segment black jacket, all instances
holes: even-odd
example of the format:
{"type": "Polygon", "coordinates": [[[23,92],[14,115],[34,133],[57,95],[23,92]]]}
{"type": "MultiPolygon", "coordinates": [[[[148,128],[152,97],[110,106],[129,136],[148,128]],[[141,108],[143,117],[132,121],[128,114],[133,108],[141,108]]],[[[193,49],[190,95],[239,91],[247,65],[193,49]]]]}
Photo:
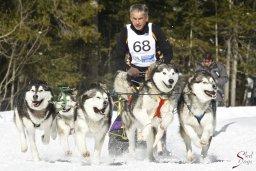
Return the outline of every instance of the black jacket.
{"type": "MultiPolygon", "coordinates": [[[[127,28],[125,27],[120,34],[120,37],[119,37],[117,46],[112,56],[113,70],[115,72],[118,70],[125,70],[128,66],[126,63],[125,59],[125,55],[129,52],[127,40],[127,28]]],[[[156,38],[155,40],[156,42],[156,47],[157,51],[159,50],[163,55],[163,59],[165,63],[170,63],[171,60],[173,55],[171,46],[166,38],[166,37],[160,28],[161,27],[155,26],[157,25],[152,24],[152,31],[156,38]]],[[[131,28],[136,34],[141,35],[142,35],[149,32],[148,22],[141,31],[136,30],[132,24],[131,23],[131,28]]]]}

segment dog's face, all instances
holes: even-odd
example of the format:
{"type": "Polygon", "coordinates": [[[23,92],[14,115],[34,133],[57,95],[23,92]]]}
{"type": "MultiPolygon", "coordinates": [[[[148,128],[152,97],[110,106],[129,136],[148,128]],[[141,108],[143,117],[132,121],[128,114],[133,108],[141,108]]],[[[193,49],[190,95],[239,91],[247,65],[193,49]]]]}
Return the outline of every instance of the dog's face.
{"type": "Polygon", "coordinates": [[[84,93],[81,98],[81,102],[80,102],[82,109],[86,111],[87,114],[92,120],[97,121],[98,121],[104,118],[105,120],[109,119],[109,115],[111,110],[111,102],[112,102],[110,97],[103,88],[92,88],[84,93]]]}
{"type": "Polygon", "coordinates": [[[171,91],[177,83],[178,79],[179,76],[177,71],[175,67],[171,64],[159,64],[154,71],[153,76],[153,81],[157,87],[161,92],[167,93],[171,91]]]}
{"type": "Polygon", "coordinates": [[[29,107],[34,110],[40,110],[44,109],[48,106],[49,102],[51,99],[53,95],[51,90],[47,84],[45,82],[41,81],[35,81],[37,82],[32,82],[27,86],[25,95],[25,99],[29,107]]]}
{"type": "Polygon", "coordinates": [[[55,105],[57,110],[60,115],[70,117],[68,116],[73,116],[74,114],[74,109],[76,105],[75,97],[74,96],[70,94],[62,93],[55,105]]]}
{"type": "Polygon", "coordinates": [[[217,88],[216,83],[212,76],[209,74],[205,72],[197,72],[189,81],[188,85],[193,93],[201,100],[205,102],[216,98],[217,92],[217,88]]]}

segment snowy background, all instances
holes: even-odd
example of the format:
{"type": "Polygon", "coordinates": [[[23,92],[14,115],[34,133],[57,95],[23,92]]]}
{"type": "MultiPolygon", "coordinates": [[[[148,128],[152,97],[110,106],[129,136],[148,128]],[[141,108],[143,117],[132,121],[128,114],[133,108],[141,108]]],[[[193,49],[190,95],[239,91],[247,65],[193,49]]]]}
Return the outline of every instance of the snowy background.
{"type": "MultiPolygon", "coordinates": [[[[237,107],[229,108],[221,107],[217,109],[217,125],[216,132],[209,150],[208,162],[202,163],[198,163],[189,164],[185,163],[186,159],[185,146],[178,133],[178,119],[176,114],[172,124],[169,126],[167,134],[167,146],[172,155],[164,158],[155,157],[159,161],[151,163],[144,160],[144,150],[136,150],[137,158],[135,159],[126,154],[119,157],[109,157],[107,148],[108,136],[106,137],[102,153],[101,164],[92,166],[79,155],[74,145],[73,138],[69,138],[73,154],[71,157],[65,157],[58,138],[55,140],[51,140],[49,145],[43,145],[40,139],[42,132],[38,130],[36,137],[39,154],[42,160],[39,162],[33,162],[29,148],[27,153],[21,153],[18,132],[13,122],[13,111],[4,112],[0,112],[0,171],[47,171],[77,171],[81,170],[92,171],[138,171],[162,171],[166,170],[171,171],[213,171],[211,170],[226,171],[230,170],[235,171],[256,171],[256,107],[237,107]],[[236,168],[232,169],[233,166],[237,166],[236,168]]],[[[193,149],[195,155],[197,156],[201,153],[195,146],[193,149]]],[[[93,147],[93,141],[89,140],[90,151],[93,147]]]]}

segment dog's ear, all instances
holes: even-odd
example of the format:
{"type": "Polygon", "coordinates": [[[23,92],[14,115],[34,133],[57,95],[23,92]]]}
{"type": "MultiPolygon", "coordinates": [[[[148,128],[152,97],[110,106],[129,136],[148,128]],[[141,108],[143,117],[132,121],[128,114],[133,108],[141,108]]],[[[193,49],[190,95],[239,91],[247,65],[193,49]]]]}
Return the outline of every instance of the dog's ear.
{"type": "Polygon", "coordinates": [[[189,77],[187,83],[189,91],[190,89],[191,91],[191,87],[192,83],[194,80],[196,76],[194,75],[189,77]]]}
{"type": "Polygon", "coordinates": [[[106,92],[108,92],[108,89],[106,84],[105,83],[101,83],[101,81],[99,84],[102,89],[106,92]]]}
{"type": "Polygon", "coordinates": [[[88,90],[91,89],[99,87],[99,84],[95,82],[94,82],[92,83],[91,83],[88,90]]]}
{"type": "Polygon", "coordinates": [[[83,94],[78,98],[78,105],[84,110],[83,106],[83,102],[87,99],[89,99],[89,97],[87,93],[87,92],[83,94]]]}
{"type": "Polygon", "coordinates": [[[147,70],[145,74],[145,81],[147,81],[151,79],[152,79],[153,75],[157,68],[161,63],[162,62],[156,62],[152,64],[151,64],[147,70]]]}
{"type": "Polygon", "coordinates": [[[72,92],[72,96],[73,96],[75,100],[78,94],[78,90],[76,89],[75,88],[72,92]]]}

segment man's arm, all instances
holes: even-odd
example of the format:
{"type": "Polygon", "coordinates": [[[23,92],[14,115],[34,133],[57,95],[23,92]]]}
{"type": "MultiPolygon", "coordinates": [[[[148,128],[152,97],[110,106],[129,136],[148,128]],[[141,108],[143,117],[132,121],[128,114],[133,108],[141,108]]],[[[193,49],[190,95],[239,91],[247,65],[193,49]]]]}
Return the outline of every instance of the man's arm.
{"type": "Polygon", "coordinates": [[[125,28],[120,34],[119,39],[117,41],[117,45],[113,53],[112,57],[112,61],[113,67],[112,66],[113,72],[116,72],[118,70],[125,70],[126,67],[127,69],[127,64],[125,62],[125,56],[127,52],[128,54],[128,47],[126,42],[127,40],[127,29],[125,28]]]}
{"type": "Polygon", "coordinates": [[[157,26],[153,24],[152,26],[152,30],[156,37],[156,42],[157,46],[163,55],[164,62],[166,63],[170,63],[171,60],[173,56],[172,48],[165,35],[161,29],[157,26]]]}
{"type": "Polygon", "coordinates": [[[228,83],[228,79],[229,79],[224,65],[219,63],[218,64],[219,72],[220,76],[218,78],[218,84],[223,86],[227,81],[228,83]]]}

